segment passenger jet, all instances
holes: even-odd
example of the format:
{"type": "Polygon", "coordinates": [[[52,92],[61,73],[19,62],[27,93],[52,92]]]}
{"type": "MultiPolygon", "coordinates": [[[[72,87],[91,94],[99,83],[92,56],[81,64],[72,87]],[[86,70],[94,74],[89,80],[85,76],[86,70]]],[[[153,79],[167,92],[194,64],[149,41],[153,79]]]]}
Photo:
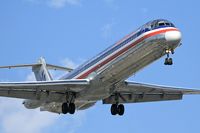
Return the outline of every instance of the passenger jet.
{"type": "Polygon", "coordinates": [[[179,100],[186,94],[200,94],[200,90],[196,90],[184,88],[170,87],[157,85],[153,85],[134,82],[126,81],[130,76],[135,74],[145,67],[164,56],[166,56],[164,63],[164,65],[172,65],[173,61],[170,55],[174,54],[174,50],[181,45],[181,32],[176,28],[174,24],[167,20],[161,19],[148,22],[116,43],[106,49],[93,58],[89,60],[75,69],[48,64],[47,64],[43,58],[39,59],[38,63],[34,64],[25,64],[9,66],[1,66],[1,68],[31,67],[37,81],[15,82],[0,82],[0,96],[16,98],[26,99],[23,103],[26,108],[31,109],[40,108],[41,111],[47,111],[61,114],[74,114],[76,110],[84,110],[93,106],[96,102],[101,100],[103,104],[111,104],[111,108],[110,110],[112,115],[123,115],[125,111],[124,104],[127,103],[150,102],[156,101],[179,100]],[[67,74],[58,80],[54,80],[48,71],[49,69],[69,71],[67,74]]]}

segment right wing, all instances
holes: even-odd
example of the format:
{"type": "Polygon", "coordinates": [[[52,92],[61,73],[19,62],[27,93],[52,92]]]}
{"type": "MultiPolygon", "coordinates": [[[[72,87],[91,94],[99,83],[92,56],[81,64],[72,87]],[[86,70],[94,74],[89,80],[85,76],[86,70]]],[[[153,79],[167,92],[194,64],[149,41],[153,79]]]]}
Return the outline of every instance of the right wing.
{"type": "Polygon", "coordinates": [[[10,97],[17,98],[25,99],[38,100],[43,100],[48,99],[53,101],[57,101],[62,100],[63,96],[68,92],[72,92],[77,93],[87,88],[90,84],[89,80],[85,79],[70,79],[68,80],[46,81],[42,81],[22,82],[1,82],[0,85],[0,96],[10,97]]]}
{"type": "Polygon", "coordinates": [[[117,92],[116,94],[112,94],[111,96],[103,100],[103,103],[106,104],[111,104],[116,102],[116,95],[117,93],[118,97],[118,102],[121,103],[129,103],[146,102],[159,101],[174,100],[178,100],[182,99],[182,96],[186,94],[200,94],[200,90],[189,89],[183,88],[174,87],[155,85],[146,84],[142,83],[130,82],[123,81],[118,87],[117,85],[117,92]]]}

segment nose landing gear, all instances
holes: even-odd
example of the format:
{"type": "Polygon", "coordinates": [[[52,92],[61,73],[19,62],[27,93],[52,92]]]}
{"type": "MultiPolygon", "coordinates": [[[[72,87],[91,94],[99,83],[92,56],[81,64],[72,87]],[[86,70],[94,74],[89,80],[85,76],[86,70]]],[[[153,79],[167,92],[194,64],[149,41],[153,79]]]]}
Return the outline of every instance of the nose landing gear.
{"type": "Polygon", "coordinates": [[[166,55],[167,53],[167,58],[165,58],[164,66],[165,65],[172,65],[173,63],[173,59],[169,57],[170,53],[174,54],[174,50],[172,49],[169,49],[165,50],[166,55]]]}

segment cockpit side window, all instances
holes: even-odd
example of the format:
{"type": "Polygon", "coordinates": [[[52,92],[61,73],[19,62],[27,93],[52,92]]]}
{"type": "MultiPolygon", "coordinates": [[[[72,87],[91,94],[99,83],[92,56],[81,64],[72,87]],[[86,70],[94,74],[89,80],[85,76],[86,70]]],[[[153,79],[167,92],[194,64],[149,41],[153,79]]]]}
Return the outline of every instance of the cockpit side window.
{"type": "Polygon", "coordinates": [[[175,26],[172,22],[171,25],[172,27],[176,27],[175,26]]]}
{"type": "Polygon", "coordinates": [[[170,26],[170,23],[165,23],[166,26],[170,26]]]}
{"type": "Polygon", "coordinates": [[[151,30],[149,28],[145,28],[145,32],[147,32],[151,30]]]}

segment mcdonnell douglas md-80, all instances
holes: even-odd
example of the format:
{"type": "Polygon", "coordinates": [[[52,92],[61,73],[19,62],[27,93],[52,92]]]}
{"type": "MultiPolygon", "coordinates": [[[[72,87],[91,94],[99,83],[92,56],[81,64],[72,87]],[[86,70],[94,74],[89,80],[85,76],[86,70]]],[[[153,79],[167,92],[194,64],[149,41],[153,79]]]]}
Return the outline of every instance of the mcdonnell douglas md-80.
{"type": "Polygon", "coordinates": [[[181,44],[181,32],[175,27],[173,23],[163,19],[157,19],[159,20],[150,21],[105,50],[96,56],[75,69],[68,68],[49,64],[46,64],[45,60],[41,57],[37,64],[26,64],[10,66],[1,66],[0,68],[31,67],[37,81],[17,82],[0,82],[0,96],[26,99],[23,103],[26,108],[33,109],[40,107],[40,111],[47,111],[55,113],[74,114],[76,110],[84,110],[94,105],[97,101],[102,100],[103,104],[111,104],[111,108],[110,110],[112,115],[123,115],[125,110],[123,103],[153,102],[152,101],[178,100],[182,99],[182,96],[186,94],[200,94],[200,90],[154,85],[125,81],[129,77],[160,58],[166,56],[164,63],[166,65],[172,65],[173,61],[169,54],[174,54],[174,50],[181,44]],[[53,80],[48,70],[50,69],[68,71],[67,74],[58,80],[53,80]]]}

